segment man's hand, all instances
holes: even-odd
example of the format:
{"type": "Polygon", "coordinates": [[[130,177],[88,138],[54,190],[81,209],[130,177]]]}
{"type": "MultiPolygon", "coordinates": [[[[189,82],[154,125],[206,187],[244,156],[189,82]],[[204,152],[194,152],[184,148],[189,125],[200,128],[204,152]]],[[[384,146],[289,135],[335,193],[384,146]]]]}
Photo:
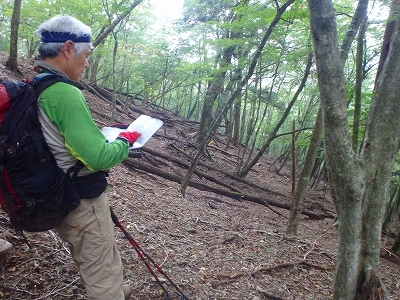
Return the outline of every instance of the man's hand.
{"type": "Polygon", "coordinates": [[[118,136],[117,139],[119,139],[129,143],[130,147],[132,146],[134,142],[138,139],[141,134],[137,132],[133,131],[134,132],[127,131],[123,131],[125,132],[121,132],[118,136]]]}

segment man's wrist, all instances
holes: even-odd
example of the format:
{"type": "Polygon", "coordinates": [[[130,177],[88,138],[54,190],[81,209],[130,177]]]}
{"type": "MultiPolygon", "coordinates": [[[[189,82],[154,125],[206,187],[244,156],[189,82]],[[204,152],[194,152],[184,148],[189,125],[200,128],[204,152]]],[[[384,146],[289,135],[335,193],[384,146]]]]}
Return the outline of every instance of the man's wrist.
{"type": "Polygon", "coordinates": [[[120,136],[118,136],[117,139],[123,141],[127,143],[128,145],[129,146],[130,146],[131,148],[132,144],[127,138],[120,136]]]}

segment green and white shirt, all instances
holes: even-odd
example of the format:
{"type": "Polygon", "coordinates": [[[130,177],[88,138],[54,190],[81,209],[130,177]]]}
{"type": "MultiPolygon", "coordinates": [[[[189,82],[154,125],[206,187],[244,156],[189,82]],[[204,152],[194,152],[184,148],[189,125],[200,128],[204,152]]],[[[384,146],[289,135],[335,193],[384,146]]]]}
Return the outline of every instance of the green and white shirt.
{"type": "MultiPolygon", "coordinates": [[[[105,137],[94,122],[82,91],[69,83],[59,82],[50,86],[42,92],[39,98],[39,118],[45,138],[61,169],[65,171],[76,164],[76,160],[82,161],[85,167],[80,171],[79,176],[85,175],[92,172],[102,170],[106,170],[120,163],[128,156],[129,150],[129,146],[125,141],[118,140],[108,143],[105,137]]],[[[35,65],[42,68],[46,73],[52,73],[61,75],[67,78],[67,76],[57,69],[46,63],[38,60],[35,65]]]]}

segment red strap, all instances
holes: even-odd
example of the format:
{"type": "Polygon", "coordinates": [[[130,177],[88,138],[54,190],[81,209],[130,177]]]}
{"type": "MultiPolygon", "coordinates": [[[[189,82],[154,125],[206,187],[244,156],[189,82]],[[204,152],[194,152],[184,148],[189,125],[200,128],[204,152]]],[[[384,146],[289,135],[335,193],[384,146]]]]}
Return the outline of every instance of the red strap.
{"type": "Polygon", "coordinates": [[[9,109],[10,105],[10,101],[9,96],[4,85],[2,84],[0,84],[0,125],[1,125],[3,118],[7,110],[9,109]]]}

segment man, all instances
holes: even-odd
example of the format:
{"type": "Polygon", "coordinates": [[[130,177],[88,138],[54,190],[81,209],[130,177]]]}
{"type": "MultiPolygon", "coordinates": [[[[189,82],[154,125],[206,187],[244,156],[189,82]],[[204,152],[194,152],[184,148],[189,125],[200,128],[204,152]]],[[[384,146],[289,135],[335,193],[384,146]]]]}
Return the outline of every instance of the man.
{"type": "Polygon", "coordinates": [[[35,32],[41,42],[39,48],[39,60],[35,61],[36,76],[45,76],[49,73],[61,76],[64,81],[55,83],[42,92],[39,98],[39,117],[46,140],[57,161],[58,165],[66,172],[74,168],[79,160],[83,167],[78,170],[76,181],[84,183],[80,185],[84,190],[79,192],[81,200],[79,205],[74,211],[70,212],[64,221],[54,229],[62,239],[67,242],[70,248],[72,256],[79,270],[81,280],[85,287],[88,299],[123,300],[133,289],[129,286],[123,286],[123,269],[121,260],[114,242],[114,229],[107,197],[104,192],[106,185],[104,171],[118,164],[128,156],[129,148],[141,134],[134,132],[122,132],[116,141],[107,144],[106,139],[93,121],[79,83],[85,69],[88,65],[88,58],[92,52],[91,37],[91,29],[80,21],[70,16],[56,16],[41,24],[35,32]]]}

